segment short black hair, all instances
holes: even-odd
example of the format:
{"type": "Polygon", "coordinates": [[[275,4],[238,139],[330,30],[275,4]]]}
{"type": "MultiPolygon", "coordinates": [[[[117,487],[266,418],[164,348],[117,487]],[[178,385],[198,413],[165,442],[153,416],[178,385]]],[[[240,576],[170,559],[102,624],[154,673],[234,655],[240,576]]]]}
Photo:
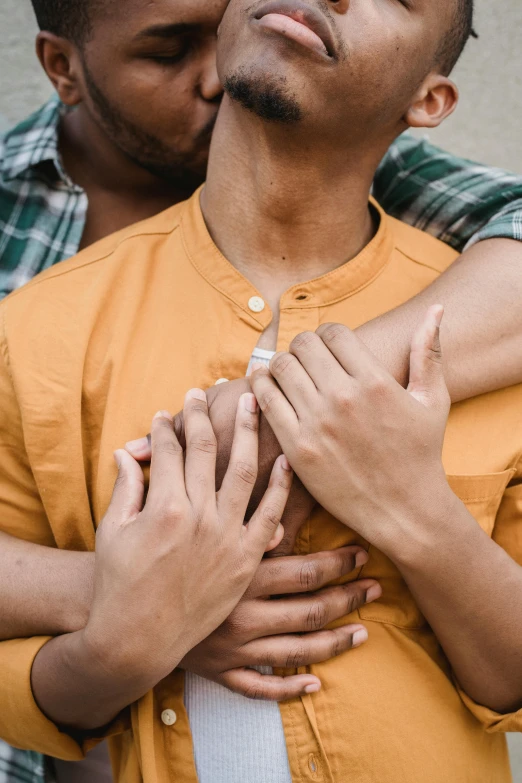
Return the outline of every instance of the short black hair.
{"type": "Polygon", "coordinates": [[[90,37],[93,7],[100,0],[31,0],[39,28],[72,41],[77,44],[82,44],[90,37]]]}
{"type": "Polygon", "coordinates": [[[458,61],[471,35],[475,35],[473,30],[474,0],[456,0],[456,7],[452,26],[439,47],[436,58],[437,63],[444,75],[449,75],[458,61]]]}

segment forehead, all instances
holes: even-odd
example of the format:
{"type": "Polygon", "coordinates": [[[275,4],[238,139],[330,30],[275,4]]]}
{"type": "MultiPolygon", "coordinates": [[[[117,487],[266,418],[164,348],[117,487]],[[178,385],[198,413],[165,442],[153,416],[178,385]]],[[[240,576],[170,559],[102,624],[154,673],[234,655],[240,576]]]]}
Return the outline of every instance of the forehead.
{"type": "Polygon", "coordinates": [[[134,31],[139,32],[142,28],[155,25],[176,24],[199,25],[217,28],[228,5],[228,0],[103,0],[98,6],[100,11],[96,15],[95,22],[102,19],[104,24],[111,23],[124,28],[127,32],[134,31]]]}

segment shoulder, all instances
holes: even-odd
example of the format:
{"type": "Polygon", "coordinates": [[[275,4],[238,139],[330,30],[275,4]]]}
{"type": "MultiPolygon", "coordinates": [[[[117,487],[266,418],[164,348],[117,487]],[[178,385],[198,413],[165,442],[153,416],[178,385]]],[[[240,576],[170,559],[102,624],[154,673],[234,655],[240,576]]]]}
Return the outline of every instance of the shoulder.
{"type": "Polygon", "coordinates": [[[387,215],[393,238],[395,251],[414,264],[424,267],[440,275],[461,256],[457,251],[438,239],[425,232],[415,228],[404,222],[387,215]]]}
{"type": "Polygon", "coordinates": [[[179,204],[153,217],[140,222],[115,233],[80,252],[70,259],[60,263],[38,275],[25,286],[12,293],[4,302],[12,304],[17,300],[21,301],[34,296],[47,295],[69,285],[75,285],[76,279],[84,282],[90,277],[100,276],[100,267],[108,265],[121,265],[130,251],[139,246],[140,252],[146,262],[146,254],[153,248],[156,239],[173,234],[179,228],[184,204],[179,204]]]}

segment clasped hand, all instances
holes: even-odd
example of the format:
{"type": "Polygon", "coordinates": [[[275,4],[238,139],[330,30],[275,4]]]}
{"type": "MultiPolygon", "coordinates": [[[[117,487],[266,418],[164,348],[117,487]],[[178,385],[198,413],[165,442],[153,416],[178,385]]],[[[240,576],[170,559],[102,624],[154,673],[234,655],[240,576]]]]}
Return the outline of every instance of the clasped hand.
{"type": "Polygon", "coordinates": [[[442,465],[441,455],[450,402],[443,372],[439,334],[443,311],[441,306],[431,307],[412,341],[409,388],[405,391],[384,368],[353,332],[339,324],[322,325],[315,333],[304,333],[295,338],[288,352],[276,354],[269,368],[257,367],[251,379],[252,387],[262,410],[294,470],[313,497],[331,514],[385,552],[397,546],[403,536],[411,533],[427,506],[449,490],[442,465]]]}

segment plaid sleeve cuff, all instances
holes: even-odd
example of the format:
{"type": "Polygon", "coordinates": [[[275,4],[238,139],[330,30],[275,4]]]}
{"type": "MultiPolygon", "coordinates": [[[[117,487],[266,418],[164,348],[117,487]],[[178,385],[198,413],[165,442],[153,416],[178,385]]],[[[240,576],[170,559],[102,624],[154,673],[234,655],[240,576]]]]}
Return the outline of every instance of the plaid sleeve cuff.
{"type": "Polygon", "coordinates": [[[34,660],[43,646],[49,641],[49,637],[34,637],[34,638],[9,641],[0,643],[0,697],[2,705],[0,712],[0,738],[14,747],[26,750],[31,750],[67,761],[77,761],[83,759],[86,753],[109,736],[121,733],[129,727],[127,717],[117,718],[103,734],[87,737],[80,743],[61,730],[41,712],[34,698],[31,685],[31,672],[34,660]]]}
{"type": "Polygon", "coordinates": [[[472,236],[467,245],[466,249],[479,242],[487,239],[502,238],[512,239],[518,241],[522,241],[522,199],[514,202],[494,216],[490,221],[472,236]]]}
{"type": "Polygon", "coordinates": [[[494,711],[475,702],[464,692],[460,686],[456,683],[457,690],[462,701],[466,707],[482,725],[484,729],[487,733],[517,733],[522,732],[522,709],[516,712],[505,714],[501,714],[494,711]]]}

